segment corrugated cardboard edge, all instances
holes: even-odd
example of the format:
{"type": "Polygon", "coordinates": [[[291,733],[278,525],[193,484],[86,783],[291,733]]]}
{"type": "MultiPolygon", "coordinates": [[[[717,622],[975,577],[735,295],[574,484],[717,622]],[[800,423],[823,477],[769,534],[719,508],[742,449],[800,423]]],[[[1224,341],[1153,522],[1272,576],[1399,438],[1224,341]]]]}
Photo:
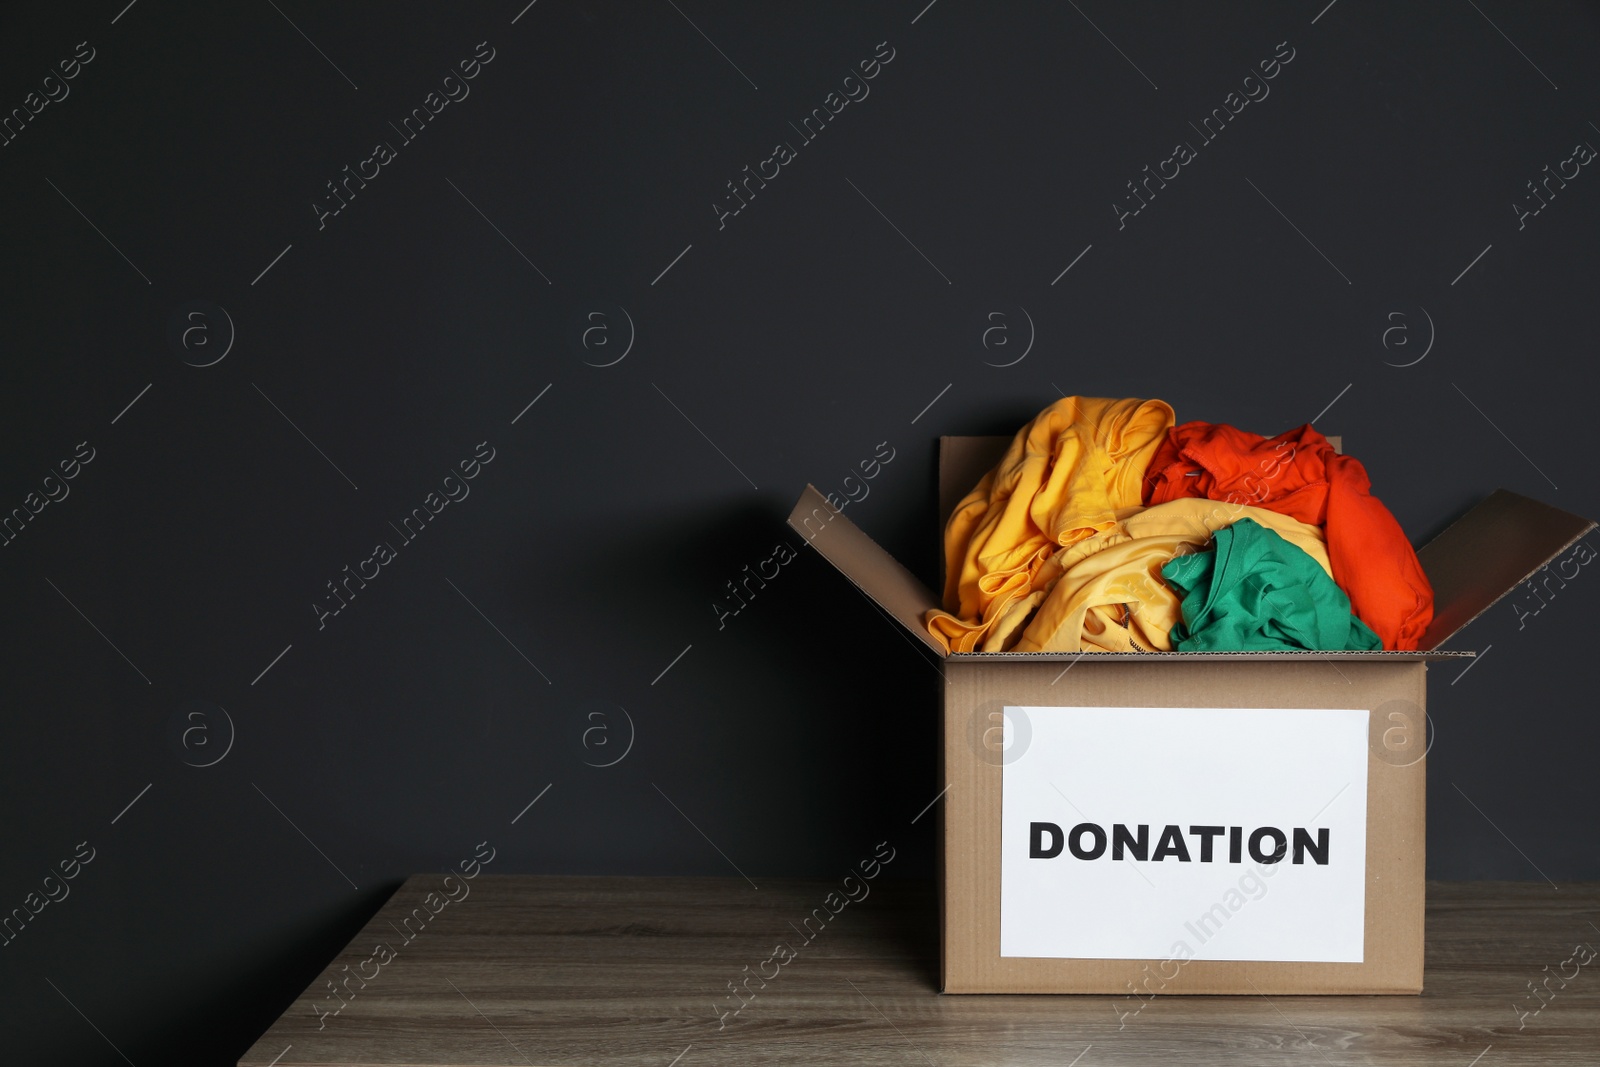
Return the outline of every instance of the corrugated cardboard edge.
{"type": "Polygon", "coordinates": [[[1395,700],[1420,711],[1425,701],[1425,663],[1354,663],[1338,674],[1325,662],[1256,664],[1246,674],[1224,664],[1188,662],[1174,671],[1142,671],[1131,665],[1093,660],[1062,676],[1046,664],[972,664],[946,660],[942,756],[948,790],[942,806],[941,987],[947,993],[1096,993],[1124,997],[1130,1013],[1153,994],[1417,994],[1423,983],[1425,836],[1425,757],[1402,767],[1380,758],[1381,740],[1369,747],[1363,963],[1355,964],[1228,961],[1103,960],[1007,957],[1000,956],[1000,840],[1002,766],[979,755],[972,738],[983,733],[975,718],[1001,706],[1364,707],[1373,713],[1370,728],[1380,740],[1391,723],[1380,711],[1395,700]]]}
{"type": "Polygon", "coordinates": [[[1420,642],[1424,649],[1438,648],[1529,578],[1556,559],[1596,527],[1596,522],[1504,489],[1497,489],[1419,550],[1418,555],[1435,593],[1434,620],[1420,642]]]}

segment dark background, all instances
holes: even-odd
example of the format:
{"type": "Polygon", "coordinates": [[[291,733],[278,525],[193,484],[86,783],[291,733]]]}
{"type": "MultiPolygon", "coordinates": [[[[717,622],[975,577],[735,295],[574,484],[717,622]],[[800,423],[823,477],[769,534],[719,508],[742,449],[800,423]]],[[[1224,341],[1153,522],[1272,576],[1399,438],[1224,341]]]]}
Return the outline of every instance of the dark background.
{"type": "MultiPolygon", "coordinates": [[[[453,866],[487,839],[495,872],[829,875],[894,835],[904,876],[933,874],[932,821],[907,822],[937,794],[935,666],[809,551],[718,630],[722,586],[793,538],[781,521],[806,481],[832,492],[885,442],[895,455],[846,513],[932,582],[935,565],[934,445],[939,434],[1008,433],[1060,394],[1163,397],[1179,414],[1274,433],[1311,419],[1366,462],[1378,492],[1419,544],[1497,485],[1600,516],[1590,454],[1599,175],[1588,167],[1520,230],[1513,204],[1580,142],[1600,144],[1592,5],[1507,3],[1174,5],[905,3],[825,6],[581,2],[328,5],[109,3],[13,6],[0,16],[0,111],[8,113],[84,40],[95,56],[0,154],[5,259],[0,513],[9,513],[85,440],[95,456],[0,554],[5,695],[1,910],[10,911],[85,840],[95,858],[0,954],[7,1060],[74,1064],[232,1059],[267,1026],[407,874],[453,866]],[[483,41],[495,57],[411,144],[390,129],[483,41]],[[411,545],[391,530],[485,440],[496,457],[411,545]],[[812,144],[790,129],[886,40],[895,57],[812,144]],[[1295,57],[1209,146],[1190,129],[1282,43],[1295,57]],[[781,139],[799,157],[720,230],[713,203],[781,139]],[[1112,205],[1181,139],[1199,156],[1122,229],[1112,205]],[[398,156],[322,229],[312,204],[382,139],[398,156]],[[382,540],[399,556],[320,630],[313,605],[382,540]]],[[[1585,571],[1533,618],[1501,602],[1454,643],[1489,655],[1432,672],[1429,873],[1442,879],[1595,879],[1593,578],[1585,571]]]]}

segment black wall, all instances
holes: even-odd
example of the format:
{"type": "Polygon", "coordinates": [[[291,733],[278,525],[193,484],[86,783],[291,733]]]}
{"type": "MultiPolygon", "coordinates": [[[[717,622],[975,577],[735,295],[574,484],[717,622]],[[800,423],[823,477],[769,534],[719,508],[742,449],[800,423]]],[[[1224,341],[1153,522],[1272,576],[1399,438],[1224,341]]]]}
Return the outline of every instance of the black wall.
{"type": "MultiPolygon", "coordinates": [[[[24,108],[0,150],[4,264],[0,511],[44,505],[0,551],[0,601],[5,604],[1,909],[20,907],[83,842],[94,858],[0,952],[8,1059],[79,1064],[236,1057],[407,874],[455,865],[487,839],[497,872],[819,875],[842,870],[878,839],[897,841],[900,873],[932,875],[931,820],[909,821],[935,794],[935,667],[811,552],[803,553],[719,629],[722,586],[795,540],[781,520],[807,480],[833,491],[885,442],[894,455],[847,514],[931,580],[935,566],[934,449],[938,434],[1007,433],[1061,393],[1166,398],[1179,414],[1274,433],[1312,419],[1368,464],[1377,491],[1419,543],[1497,485],[1600,516],[1590,454],[1600,173],[1569,158],[1600,141],[1592,6],[1508,3],[1175,5],[906,3],[814,7],[584,0],[423,5],[106,3],[11,7],[0,18],[0,109],[24,108]],[[492,457],[410,544],[393,527],[479,449],[492,457]],[[892,57],[812,142],[792,128],[874,53],[892,57]],[[796,155],[739,213],[719,219],[729,183],[781,141],[796,155]],[[1211,143],[1193,128],[1274,55],[1291,56],[1211,143]],[[1126,186],[1183,141],[1197,154],[1136,216],[1126,186]],[[397,553],[335,616],[327,586],[381,542],[397,553]],[[1547,167],[1578,171],[1540,212],[1526,184],[1547,167]],[[347,166],[379,170],[340,210],[326,187],[347,166]],[[444,88],[458,95],[407,142],[400,120],[444,88]],[[443,81],[477,50],[492,57],[469,82],[443,81]]],[[[1466,673],[1432,671],[1429,869],[1436,878],[1594,879],[1593,643],[1599,578],[1584,570],[1535,616],[1502,602],[1456,642],[1489,653],[1466,673]]]]}

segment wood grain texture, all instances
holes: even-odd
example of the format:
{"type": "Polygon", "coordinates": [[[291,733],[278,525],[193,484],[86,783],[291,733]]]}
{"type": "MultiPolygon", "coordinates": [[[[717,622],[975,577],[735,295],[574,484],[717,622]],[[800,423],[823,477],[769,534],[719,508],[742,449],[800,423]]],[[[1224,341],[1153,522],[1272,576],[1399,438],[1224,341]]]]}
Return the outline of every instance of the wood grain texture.
{"type": "Polygon", "coordinates": [[[947,996],[937,993],[937,901],[931,884],[879,877],[866,899],[849,904],[808,942],[794,928],[839,882],[823,880],[759,880],[759,891],[740,879],[479,876],[466,898],[446,906],[406,943],[395,928],[443,877],[423,874],[409,879],[347,948],[240,1061],[241,1067],[329,1065],[464,1067],[614,1064],[650,1067],[721,1065],[968,1065],[1299,1064],[1482,1067],[1600,1063],[1600,961],[1562,966],[1579,943],[1600,947],[1600,884],[1429,883],[1426,986],[1421,997],[1133,997],[1009,995],[947,996]],[[323,983],[355,971],[381,940],[399,952],[354,996],[338,1015],[316,1015],[340,1004],[323,983]],[[727,988],[769,957],[780,939],[799,952],[721,1024],[717,1013],[737,1007],[727,988]],[[1546,980],[1550,993],[1536,1001],[1528,985],[1546,980]]]}

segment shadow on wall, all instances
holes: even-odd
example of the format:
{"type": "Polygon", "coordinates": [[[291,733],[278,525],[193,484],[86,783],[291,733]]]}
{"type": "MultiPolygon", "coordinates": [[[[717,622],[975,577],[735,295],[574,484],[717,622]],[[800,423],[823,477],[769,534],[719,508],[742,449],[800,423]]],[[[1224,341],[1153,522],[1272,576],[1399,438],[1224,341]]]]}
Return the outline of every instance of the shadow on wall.
{"type": "Polygon", "coordinates": [[[250,967],[235,973],[209,966],[180,984],[190,991],[184,1011],[150,1015],[151,1025],[135,1044],[125,1048],[134,1063],[151,1063],[169,1060],[171,1050],[183,1049],[185,1063],[233,1064],[289,1007],[311,984],[327,964],[370,920],[402,883],[395,879],[358,893],[351,901],[258,939],[258,943],[234,956],[252,961],[250,967]]]}
{"type": "MultiPolygon", "coordinates": [[[[938,664],[791,530],[777,509],[750,496],[748,501],[696,502],[617,524],[617,532],[572,542],[572,553],[558,575],[527,553],[512,583],[521,612],[538,612],[541,605],[581,596],[596,570],[638,569],[626,602],[589,603],[578,616],[562,620],[569,654],[555,679],[552,708],[569,719],[587,698],[607,697],[627,707],[639,731],[640,745],[614,773],[627,780],[662,773],[675,802],[695,811],[696,795],[671,786],[688,766],[723,766],[730,781],[749,778],[744,818],[788,842],[717,840],[754,873],[804,874],[788,865],[808,847],[845,863],[864,831],[926,846],[908,849],[907,870],[932,874],[931,817],[910,828],[906,824],[937,792],[938,664]],[[607,662],[610,650],[588,644],[620,629],[634,628],[629,642],[659,644],[660,661],[607,662]],[[714,672],[713,698],[703,681],[691,683],[686,672],[714,672]],[[621,531],[636,524],[652,533],[644,545],[621,531]],[[755,753],[757,766],[733,767],[755,753]]],[[[545,841],[545,849],[583,847],[571,841],[545,841]]],[[[725,873],[713,853],[706,873],[725,873]]],[[[647,787],[644,803],[658,803],[647,787]]]]}
{"type": "Polygon", "coordinates": [[[789,531],[777,509],[754,501],[690,502],[618,516],[614,524],[599,530],[550,529],[534,532],[509,581],[522,608],[532,617],[549,617],[549,604],[570,604],[573,609],[567,623],[595,635],[616,624],[644,632],[653,625],[681,632],[692,642],[701,631],[700,617],[716,632],[718,617],[711,604],[728,598],[727,583],[743,580],[747,566],[754,570],[781,540],[797,547],[799,539],[789,531]],[[608,587],[618,574],[627,574],[628,600],[595,601],[591,593],[600,576],[607,576],[608,587]],[[563,566],[551,568],[550,545],[560,543],[563,566]],[[619,611],[634,618],[618,620],[619,611]]]}

